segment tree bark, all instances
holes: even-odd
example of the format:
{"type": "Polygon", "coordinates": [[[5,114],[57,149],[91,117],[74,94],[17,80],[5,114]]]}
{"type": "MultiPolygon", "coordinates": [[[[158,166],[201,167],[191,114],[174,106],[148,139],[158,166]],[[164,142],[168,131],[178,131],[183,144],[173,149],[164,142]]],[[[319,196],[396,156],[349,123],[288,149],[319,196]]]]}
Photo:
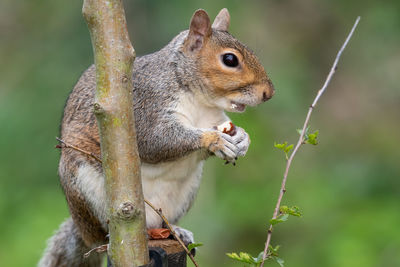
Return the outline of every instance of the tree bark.
{"type": "Polygon", "coordinates": [[[109,256],[114,267],[127,266],[140,266],[149,263],[144,202],[140,173],[140,159],[138,153],[134,120],[132,82],[133,63],[135,58],[135,52],[128,37],[124,8],[121,0],[84,0],[83,9],[83,14],[90,31],[95,59],[97,88],[94,107],[99,127],[101,143],[102,163],[106,181],[107,205],[108,209],[110,241],[108,249],[109,256]]]}

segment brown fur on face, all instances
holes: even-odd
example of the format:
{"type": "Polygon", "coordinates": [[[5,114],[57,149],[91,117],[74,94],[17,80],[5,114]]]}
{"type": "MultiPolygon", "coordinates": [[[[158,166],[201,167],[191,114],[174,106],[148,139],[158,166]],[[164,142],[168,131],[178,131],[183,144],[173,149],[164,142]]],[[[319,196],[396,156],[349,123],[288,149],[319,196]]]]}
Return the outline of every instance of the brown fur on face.
{"type": "Polygon", "coordinates": [[[272,84],[263,67],[253,52],[227,32],[229,25],[230,16],[227,10],[223,9],[218,15],[215,20],[212,29],[207,13],[202,10],[197,11],[194,15],[191,22],[189,32],[184,47],[184,51],[195,59],[199,71],[204,79],[203,81],[210,90],[209,94],[216,97],[221,97],[247,105],[256,105],[271,98],[275,92],[272,84]],[[224,64],[222,59],[223,55],[229,53],[233,54],[237,57],[239,64],[235,67],[229,67],[224,64]]]}
{"type": "Polygon", "coordinates": [[[243,90],[254,95],[257,100],[257,104],[263,101],[264,94],[269,99],[274,93],[274,88],[263,67],[251,50],[232,37],[229,33],[222,31],[213,31],[212,37],[207,40],[206,44],[199,54],[199,58],[201,71],[208,80],[210,87],[214,89],[214,93],[218,96],[224,96],[234,100],[237,95],[242,95],[243,90]],[[231,67],[225,66],[222,60],[222,56],[227,53],[232,53],[238,58],[239,64],[237,67],[231,67]]]}

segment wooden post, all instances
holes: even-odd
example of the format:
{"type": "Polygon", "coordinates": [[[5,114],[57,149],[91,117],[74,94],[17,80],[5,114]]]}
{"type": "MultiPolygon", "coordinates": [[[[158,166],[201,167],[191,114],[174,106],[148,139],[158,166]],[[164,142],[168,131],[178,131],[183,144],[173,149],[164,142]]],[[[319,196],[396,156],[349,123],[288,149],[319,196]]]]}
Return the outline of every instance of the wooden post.
{"type": "Polygon", "coordinates": [[[83,9],[83,14],[89,28],[94,52],[97,88],[94,107],[100,131],[101,147],[103,171],[106,178],[106,187],[109,223],[110,242],[108,249],[108,254],[114,267],[129,266],[140,266],[149,263],[149,256],[147,244],[146,226],[144,202],[140,173],[140,160],[137,147],[134,120],[132,82],[133,64],[135,57],[135,52],[128,37],[124,8],[121,0],[84,0],[83,9]]]}
{"type": "Polygon", "coordinates": [[[166,267],[164,266],[173,267],[186,267],[187,265],[187,256],[186,252],[179,243],[175,240],[167,239],[163,239],[165,240],[150,240],[149,243],[150,254],[153,260],[156,257],[152,256],[160,250],[158,249],[160,249],[165,252],[166,256],[166,262],[168,263],[161,266],[166,267]]]}

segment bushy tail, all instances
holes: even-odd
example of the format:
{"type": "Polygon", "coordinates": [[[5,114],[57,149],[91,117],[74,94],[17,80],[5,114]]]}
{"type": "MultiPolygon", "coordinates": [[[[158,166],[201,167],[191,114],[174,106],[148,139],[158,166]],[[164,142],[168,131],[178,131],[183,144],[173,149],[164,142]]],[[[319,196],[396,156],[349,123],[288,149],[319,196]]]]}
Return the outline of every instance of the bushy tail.
{"type": "Polygon", "coordinates": [[[102,256],[96,253],[92,253],[89,258],[84,258],[83,255],[90,250],[84,243],[76,226],[71,217],[61,224],[59,229],[54,236],[49,239],[47,247],[37,267],[97,267],[101,266],[102,260],[102,256]]]}

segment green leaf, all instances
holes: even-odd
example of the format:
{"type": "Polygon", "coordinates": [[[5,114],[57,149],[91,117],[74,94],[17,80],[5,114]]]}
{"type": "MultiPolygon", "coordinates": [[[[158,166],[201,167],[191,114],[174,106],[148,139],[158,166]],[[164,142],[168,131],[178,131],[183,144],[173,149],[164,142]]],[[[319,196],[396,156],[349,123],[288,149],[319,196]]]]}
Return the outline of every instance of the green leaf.
{"type": "Polygon", "coordinates": [[[236,260],[241,261],[241,259],[237,253],[226,253],[227,256],[232,259],[236,260]]]}
{"type": "Polygon", "coordinates": [[[232,259],[234,259],[234,260],[248,264],[252,265],[250,266],[258,267],[262,261],[263,253],[264,252],[260,252],[257,258],[253,257],[248,253],[242,252],[240,252],[239,255],[236,253],[227,253],[226,255],[232,259]]]}
{"type": "Polygon", "coordinates": [[[273,259],[282,267],[284,267],[284,260],[278,257],[274,256],[272,256],[272,260],[273,259]]]}
{"type": "Polygon", "coordinates": [[[294,147],[293,144],[289,145],[288,146],[288,142],[285,141],[284,143],[280,143],[274,142],[274,147],[279,149],[283,151],[285,154],[287,161],[288,159],[288,154],[293,148],[294,147]]]}
{"type": "Polygon", "coordinates": [[[279,210],[281,214],[288,214],[293,216],[300,217],[302,216],[302,214],[300,210],[297,206],[290,207],[286,206],[281,206],[279,210]]]}
{"type": "Polygon", "coordinates": [[[242,252],[240,252],[239,255],[236,253],[226,253],[227,256],[232,259],[242,262],[250,264],[254,264],[256,263],[253,257],[251,257],[248,253],[242,252]]]}
{"type": "MultiPolygon", "coordinates": [[[[309,126],[305,129],[305,132],[304,136],[307,136],[309,131],[309,126]]],[[[302,129],[298,129],[296,130],[300,136],[302,133],[302,129]]]]}
{"type": "Polygon", "coordinates": [[[318,143],[317,138],[319,134],[319,131],[317,130],[313,133],[308,135],[308,138],[306,139],[306,143],[314,145],[317,145],[318,143]]]}
{"type": "Polygon", "coordinates": [[[285,154],[286,153],[290,152],[293,148],[294,145],[292,144],[288,146],[284,149],[285,154]]]}
{"type": "MultiPolygon", "coordinates": [[[[317,145],[318,143],[317,138],[319,134],[319,131],[317,130],[314,132],[310,134],[309,131],[309,127],[307,127],[304,136],[304,142],[308,144],[317,145]]],[[[297,129],[297,131],[301,136],[302,130],[302,129],[297,129]]]]}
{"type": "Polygon", "coordinates": [[[284,222],[288,220],[289,214],[282,214],[280,215],[276,218],[275,219],[271,219],[270,222],[271,225],[275,225],[279,223],[284,222]]]}
{"type": "Polygon", "coordinates": [[[282,144],[274,142],[274,147],[275,147],[282,150],[286,147],[287,143],[288,142],[286,142],[282,144]]]}
{"type": "Polygon", "coordinates": [[[288,220],[289,215],[299,217],[303,216],[300,210],[297,206],[290,207],[283,205],[285,206],[281,206],[279,210],[281,214],[274,219],[271,219],[270,222],[271,225],[275,225],[279,223],[284,222],[288,220]]]}
{"type": "MultiPolygon", "coordinates": [[[[253,257],[248,253],[240,252],[239,255],[236,253],[227,253],[226,255],[232,259],[249,265],[255,267],[259,267],[262,261],[264,252],[262,250],[258,255],[257,259],[253,257]]],[[[278,257],[278,251],[280,247],[279,245],[278,245],[274,247],[271,245],[269,245],[269,249],[267,255],[269,256],[265,259],[267,260],[272,259],[278,263],[281,267],[284,267],[284,260],[278,257]]]]}
{"type": "Polygon", "coordinates": [[[192,243],[187,246],[188,250],[190,251],[194,248],[198,247],[203,246],[203,243],[199,243],[201,242],[197,243],[192,243]]]}
{"type": "Polygon", "coordinates": [[[269,245],[269,251],[268,253],[273,256],[278,256],[278,251],[280,247],[280,245],[278,245],[274,247],[271,245],[269,245]]]}

